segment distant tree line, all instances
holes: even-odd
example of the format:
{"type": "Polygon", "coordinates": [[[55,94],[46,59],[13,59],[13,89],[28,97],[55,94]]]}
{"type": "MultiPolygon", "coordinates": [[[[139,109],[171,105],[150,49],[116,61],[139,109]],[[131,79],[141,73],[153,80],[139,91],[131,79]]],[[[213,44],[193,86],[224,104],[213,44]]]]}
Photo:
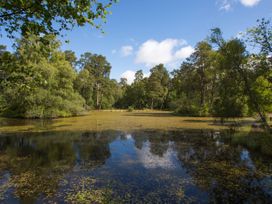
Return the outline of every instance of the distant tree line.
{"type": "Polygon", "coordinates": [[[151,74],[149,78],[143,78],[143,74],[141,70],[136,72],[134,81],[130,86],[121,81],[123,96],[116,106],[124,108],[131,106],[137,109],[145,108],[166,109],[172,110],[183,115],[194,116],[207,116],[232,117],[249,116],[257,113],[267,127],[266,114],[272,111],[272,27],[270,21],[263,19],[258,21],[258,25],[250,30],[243,36],[243,40],[238,38],[233,38],[228,40],[224,39],[221,30],[218,28],[212,29],[209,37],[205,40],[198,43],[195,48],[195,52],[181,64],[180,68],[168,73],[167,69],[161,64],[151,69],[151,74]],[[254,55],[247,51],[247,47],[255,50],[254,55]]]}
{"type": "Polygon", "coordinates": [[[26,35],[19,40],[16,45],[16,50],[13,54],[5,50],[5,46],[0,46],[0,112],[2,116],[33,118],[40,118],[63,117],[81,114],[84,110],[93,109],[126,108],[131,107],[138,109],[148,108],[153,109],[163,109],[172,110],[182,115],[197,116],[211,116],[228,117],[247,116],[257,113],[264,122],[266,114],[272,111],[272,62],[271,58],[272,48],[272,30],[270,21],[261,19],[256,27],[249,29],[244,39],[233,38],[227,40],[223,38],[221,30],[217,28],[213,29],[209,37],[205,40],[198,43],[193,54],[181,64],[180,68],[169,73],[163,64],[155,65],[150,71],[150,76],[145,78],[142,69],[136,72],[134,82],[129,86],[125,78],[118,82],[110,78],[111,65],[104,56],[85,52],[78,60],[73,51],[60,52],[60,43],[54,35],[26,35]],[[254,45],[256,51],[253,55],[246,49],[248,45],[254,45]]]}

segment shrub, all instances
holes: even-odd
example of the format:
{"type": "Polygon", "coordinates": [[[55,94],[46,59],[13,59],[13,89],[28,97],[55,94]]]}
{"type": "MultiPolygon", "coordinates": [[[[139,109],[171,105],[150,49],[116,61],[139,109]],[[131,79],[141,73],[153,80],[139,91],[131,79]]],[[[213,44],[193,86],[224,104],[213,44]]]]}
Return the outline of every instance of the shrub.
{"type": "Polygon", "coordinates": [[[133,112],[134,111],[134,107],[133,106],[129,106],[128,108],[128,112],[133,112]]]}

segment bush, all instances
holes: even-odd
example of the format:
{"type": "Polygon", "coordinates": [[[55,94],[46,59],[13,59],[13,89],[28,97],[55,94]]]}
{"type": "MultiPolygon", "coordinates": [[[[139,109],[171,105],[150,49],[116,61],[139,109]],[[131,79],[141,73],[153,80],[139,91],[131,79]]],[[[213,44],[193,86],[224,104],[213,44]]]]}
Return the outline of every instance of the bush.
{"type": "Polygon", "coordinates": [[[199,116],[199,108],[196,106],[192,104],[193,105],[182,105],[177,108],[175,112],[182,115],[189,116],[199,116]]]}
{"type": "Polygon", "coordinates": [[[133,112],[134,111],[134,107],[133,106],[129,106],[128,108],[128,112],[133,112]]]}
{"type": "Polygon", "coordinates": [[[228,99],[221,100],[223,99],[216,99],[213,104],[212,110],[212,114],[215,116],[220,117],[239,117],[248,116],[249,114],[249,110],[246,99],[242,98],[228,98],[228,99]]]}

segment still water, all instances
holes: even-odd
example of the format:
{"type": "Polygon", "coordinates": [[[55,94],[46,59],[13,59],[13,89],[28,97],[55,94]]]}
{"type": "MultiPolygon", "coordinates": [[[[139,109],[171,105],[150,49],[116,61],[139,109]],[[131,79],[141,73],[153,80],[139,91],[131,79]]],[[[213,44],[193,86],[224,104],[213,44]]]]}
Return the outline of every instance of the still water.
{"type": "Polygon", "coordinates": [[[272,169],[271,158],[260,153],[251,151],[242,146],[232,143],[231,137],[225,132],[193,130],[167,131],[158,131],[143,130],[134,132],[107,131],[93,132],[62,132],[1,134],[0,138],[0,203],[272,203],[272,169]]]}

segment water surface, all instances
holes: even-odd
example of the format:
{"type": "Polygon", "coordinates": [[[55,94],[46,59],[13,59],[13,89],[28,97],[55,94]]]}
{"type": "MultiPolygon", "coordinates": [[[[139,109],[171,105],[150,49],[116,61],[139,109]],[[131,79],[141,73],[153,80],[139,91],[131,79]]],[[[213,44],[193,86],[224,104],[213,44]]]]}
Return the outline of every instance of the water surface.
{"type": "Polygon", "coordinates": [[[272,203],[272,171],[271,158],[260,153],[251,151],[241,146],[233,144],[228,132],[192,130],[164,131],[141,130],[132,132],[110,131],[74,132],[57,132],[1,134],[0,139],[0,202],[7,203],[94,203],[215,203],[272,203]]]}

